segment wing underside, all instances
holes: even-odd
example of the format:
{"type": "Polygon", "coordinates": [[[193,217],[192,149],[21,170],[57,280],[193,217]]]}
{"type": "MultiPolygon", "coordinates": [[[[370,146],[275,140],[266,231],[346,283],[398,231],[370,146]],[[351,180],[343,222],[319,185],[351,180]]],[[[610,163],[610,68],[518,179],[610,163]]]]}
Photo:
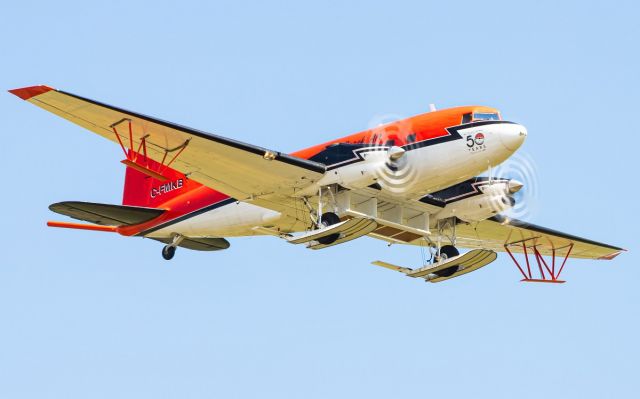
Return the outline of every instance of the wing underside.
{"type": "Polygon", "coordinates": [[[457,224],[456,229],[457,244],[461,247],[491,249],[497,251],[505,251],[507,246],[511,252],[522,253],[526,250],[530,252],[535,247],[541,255],[568,256],[574,258],[603,259],[611,259],[625,249],[583,238],[522,221],[498,215],[489,219],[475,223],[467,224],[457,224]]]}
{"type": "Polygon", "coordinates": [[[133,112],[44,86],[34,86],[21,89],[11,90],[12,93],[40,107],[91,131],[120,145],[125,149],[145,150],[150,158],[164,164],[171,161],[171,168],[178,170],[196,181],[239,200],[251,203],[289,215],[298,215],[302,206],[293,195],[296,191],[304,188],[321,178],[325,171],[325,166],[319,163],[190,128],[133,112]]]}

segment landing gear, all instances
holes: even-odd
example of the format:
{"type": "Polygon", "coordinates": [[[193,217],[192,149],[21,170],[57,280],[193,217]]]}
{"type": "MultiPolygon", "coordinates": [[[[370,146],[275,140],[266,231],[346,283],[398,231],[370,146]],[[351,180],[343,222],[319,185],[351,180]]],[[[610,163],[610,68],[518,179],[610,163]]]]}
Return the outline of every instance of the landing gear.
{"type": "Polygon", "coordinates": [[[440,260],[445,260],[459,255],[459,251],[452,245],[445,245],[440,248],[440,260]]]}
{"type": "MultiPolygon", "coordinates": [[[[459,255],[459,251],[452,245],[445,245],[440,248],[440,253],[437,259],[438,262],[445,261],[451,258],[459,255]]],[[[459,269],[459,265],[455,265],[450,267],[434,272],[438,277],[448,277],[456,273],[459,269]]]]}
{"type": "MultiPolygon", "coordinates": [[[[327,212],[322,215],[320,219],[321,221],[318,228],[322,228],[330,226],[339,223],[340,219],[337,214],[331,212],[327,212]]],[[[317,241],[321,244],[327,245],[332,243],[336,241],[340,237],[340,233],[336,233],[323,237],[319,238],[317,241]]]]}
{"type": "Polygon", "coordinates": [[[176,251],[176,247],[183,241],[184,238],[185,237],[179,234],[174,234],[172,243],[167,245],[163,247],[162,252],[162,257],[166,260],[171,260],[174,256],[176,251]]]}
{"type": "Polygon", "coordinates": [[[340,219],[338,215],[332,212],[327,212],[323,214],[322,213],[320,225],[321,224],[320,228],[329,226],[340,222],[340,219]]]}
{"type": "MultiPolygon", "coordinates": [[[[334,204],[333,208],[337,210],[337,206],[333,192],[331,187],[320,187],[317,196],[318,200],[317,204],[317,208],[314,208],[306,197],[302,197],[302,200],[308,209],[311,221],[312,222],[311,227],[314,230],[319,230],[340,223],[340,217],[334,212],[323,212],[323,204],[325,205],[326,200],[323,202],[323,191],[326,191],[334,204]]],[[[315,239],[319,244],[325,245],[329,245],[337,241],[341,237],[341,233],[335,233],[315,239]]]]}
{"type": "MultiPolygon", "coordinates": [[[[437,238],[435,242],[428,237],[425,237],[433,251],[431,261],[436,263],[445,261],[460,254],[457,248],[455,247],[456,243],[456,227],[457,221],[455,217],[438,220],[436,225],[437,231],[437,238]],[[442,245],[443,238],[447,240],[452,244],[446,245],[442,245]]],[[[455,273],[454,270],[451,274],[455,273]]]]}
{"type": "MultiPolygon", "coordinates": [[[[440,248],[440,255],[436,254],[435,262],[443,262],[456,256],[461,255],[457,248],[452,245],[445,245],[440,248]]],[[[460,265],[455,265],[433,272],[437,277],[449,277],[453,276],[456,272],[460,270],[460,265]]]]}
{"type": "Polygon", "coordinates": [[[163,247],[162,252],[162,257],[166,260],[171,260],[174,256],[175,255],[176,247],[169,245],[167,245],[163,247]]]}

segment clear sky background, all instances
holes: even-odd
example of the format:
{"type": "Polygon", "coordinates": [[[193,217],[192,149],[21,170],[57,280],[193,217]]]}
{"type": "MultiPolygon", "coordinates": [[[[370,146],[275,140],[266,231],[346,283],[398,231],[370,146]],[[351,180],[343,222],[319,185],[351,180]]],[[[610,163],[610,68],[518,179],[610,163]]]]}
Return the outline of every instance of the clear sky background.
{"type": "Polygon", "coordinates": [[[565,285],[524,284],[507,256],[475,273],[440,284],[427,284],[369,264],[375,258],[413,266],[421,260],[420,249],[363,239],[322,251],[311,251],[271,238],[231,239],[231,249],[215,253],[179,251],[171,263],[160,258],[160,243],[107,234],[45,228],[46,219],[61,219],[47,210],[48,204],[68,199],[120,204],[124,174],[119,147],[9,94],[0,92],[2,193],[0,280],[0,398],[342,398],[453,397],[492,398],[637,397],[639,345],[638,189],[639,7],[633,2],[422,2],[169,2],[5,1],[0,16],[0,89],[46,84],[104,102],[259,145],[289,152],[362,129],[384,114],[408,116],[428,111],[429,102],[441,108],[478,103],[499,108],[505,118],[526,125],[530,135],[520,151],[535,160],[538,197],[530,221],[630,249],[614,261],[572,261],[564,271],[565,285]]]}

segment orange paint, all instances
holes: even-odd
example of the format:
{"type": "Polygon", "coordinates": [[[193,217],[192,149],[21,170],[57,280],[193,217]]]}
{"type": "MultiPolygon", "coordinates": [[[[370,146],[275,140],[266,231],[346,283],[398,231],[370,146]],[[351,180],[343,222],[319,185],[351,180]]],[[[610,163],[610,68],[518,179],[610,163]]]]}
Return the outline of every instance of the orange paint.
{"type": "Polygon", "coordinates": [[[386,124],[305,149],[290,154],[301,158],[308,159],[320,152],[330,145],[340,143],[352,144],[361,143],[367,143],[384,145],[386,141],[392,139],[396,145],[401,146],[407,144],[407,135],[415,134],[414,142],[445,136],[449,133],[444,128],[462,124],[462,115],[475,112],[498,113],[496,109],[483,106],[463,106],[426,113],[386,124]]]}

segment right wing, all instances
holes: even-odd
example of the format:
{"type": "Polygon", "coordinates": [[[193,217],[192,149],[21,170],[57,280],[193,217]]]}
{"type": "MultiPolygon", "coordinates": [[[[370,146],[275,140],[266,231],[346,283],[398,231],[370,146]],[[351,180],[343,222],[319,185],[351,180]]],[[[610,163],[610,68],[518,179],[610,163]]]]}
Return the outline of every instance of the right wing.
{"type": "Polygon", "coordinates": [[[469,248],[491,249],[497,251],[504,251],[507,246],[511,252],[524,253],[523,242],[530,254],[534,245],[542,255],[551,255],[564,256],[568,255],[572,258],[603,259],[612,259],[625,249],[572,235],[515,219],[511,219],[501,215],[497,215],[493,217],[476,223],[456,225],[456,239],[459,246],[469,248]]]}
{"type": "MultiPolygon", "coordinates": [[[[124,148],[138,149],[144,136],[148,155],[155,161],[166,164],[180,151],[171,166],[196,181],[241,201],[251,202],[257,205],[298,217],[302,206],[293,194],[320,179],[325,174],[325,166],[319,163],[226,138],[129,111],[45,86],[34,86],[9,91],[17,96],[114,142],[122,144],[124,148]]],[[[61,139],[67,143],[71,140],[61,139]]]]}

